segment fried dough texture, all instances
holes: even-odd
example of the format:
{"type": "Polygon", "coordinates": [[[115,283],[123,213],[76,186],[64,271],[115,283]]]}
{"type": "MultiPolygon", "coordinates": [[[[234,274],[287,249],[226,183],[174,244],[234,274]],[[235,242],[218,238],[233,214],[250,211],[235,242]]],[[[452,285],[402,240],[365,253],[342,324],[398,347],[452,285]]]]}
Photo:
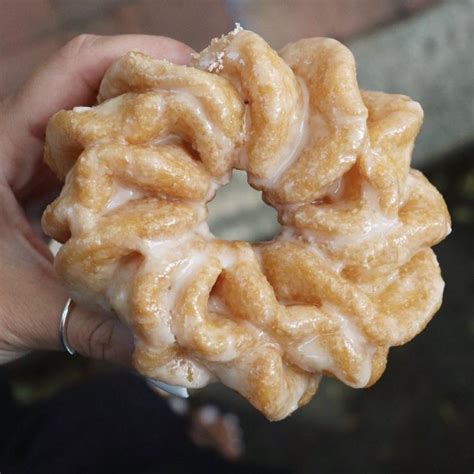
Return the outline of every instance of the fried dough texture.
{"type": "Polygon", "coordinates": [[[332,376],[355,388],[373,385],[384,371],[389,348],[408,342],[424,328],[441,304],[444,283],[432,247],[450,232],[450,217],[442,197],[421,173],[410,168],[412,149],[424,116],[420,105],[405,96],[359,90],[353,56],[340,42],[325,38],[306,39],[287,45],[277,54],[258,34],[238,29],[214,41],[185,67],[132,51],[111,65],[101,83],[97,105],[55,113],[46,130],[45,161],[65,184],[59,197],[45,210],[42,223],[46,233],[63,244],[54,263],[76,301],[112,310],[133,329],[135,336],[134,367],[143,375],[188,388],[199,388],[217,380],[239,392],[270,420],[281,420],[313,398],[322,375],[332,376]],[[269,242],[255,243],[218,240],[207,229],[207,205],[218,187],[229,181],[233,168],[247,171],[249,184],[262,192],[262,199],[277,210],[282,231],[269,242]]]}

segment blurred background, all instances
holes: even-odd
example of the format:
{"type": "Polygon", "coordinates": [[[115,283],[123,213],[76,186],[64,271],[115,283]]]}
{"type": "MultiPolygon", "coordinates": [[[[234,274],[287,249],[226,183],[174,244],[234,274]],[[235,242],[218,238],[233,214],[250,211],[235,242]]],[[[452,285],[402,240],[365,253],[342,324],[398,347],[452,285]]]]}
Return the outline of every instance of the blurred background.
{"type": "MultiPolygon", "coordinates": [[[[474,242],[474,1],[396,0],[11,0],[0,0],[0,99],[14,93],[33,70],[65,42],[80,33],[106,34],[139,33],[166,35],[180,40],[200,51],[211,39],[232,29],[235,22],[262,35],[275,48],[305,36],[331,36],[344,42],[355,53],[360,87],[406,94],[420,102],[425,110],[425,122],[415,149],[413,165],[423,171],[445,196],[453,219],[453,233],[436,250],[446,282],[444,305],[425,331],[410,344],[392,350],[385,375],[371,390],[353,390],[326,377],[315,400],[288,419],[271,425],[237,396],[222,387],[210,387],[195,394],[193,403],[212,401],[240,418],[245,448],[242,459],[264,468],[293,473],[370,472],[472,472],[474,467],[473,406],[474,354],[474,242]]],[[[16,400],[26,408],[53,398],[63,389],[82,383],[92,376],[117,370],[103,364],[57,354],[34,354],[0,370],[16,400]]],[[[258,193],[247,186],[243,173],[236,173],[231,184],[221,189],[210,207],[211,229],[222,238],[256,240],[271,238],[277,229],[274,211],[263,204],[258,193]]],[[[0,433],[0,444],[8,441],[8,433],[0,433]]]]}

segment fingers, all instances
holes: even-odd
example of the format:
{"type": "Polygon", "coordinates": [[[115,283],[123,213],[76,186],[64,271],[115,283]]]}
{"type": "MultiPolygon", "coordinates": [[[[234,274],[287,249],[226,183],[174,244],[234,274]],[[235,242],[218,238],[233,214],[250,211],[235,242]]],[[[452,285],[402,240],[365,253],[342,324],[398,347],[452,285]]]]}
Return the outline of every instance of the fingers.
{"type": "MultiPolygon", "coordinates": [[[[59,283],[47,282],[39,291],[35,299],[29,295],[22,302],[11,305],[15,320],[10,320],[6,330],[8,339],[10,344],[4,348],[9,350],[11,360],[31,350],[64,350],[60,342],[59,326],[60,316],[68,297],[66,291],[60,287],[59,283]]],[[[127,366],[131,366],[133,347],[133,336],[131,331],[113,315],[95,312],[75,305],[69,314],[66,329],[66,334],[69,345],[76,351],[84,356],[116,363],[127,366]]]]}
{"type": "MultiPolygon", "coordinates": [[[[59,109],[93,103],[101,79],[108,66],[116,59],[130,50],[140,50],[158,58],[166,58],[177,63],[187,63],[191,49],[171,39],[149,36],[130,35],[117,37],[81,36],[69,43],[47,62],[27,83],[17,96],[0,105],[0,173],[4,173],[8,183],[18,196],[24,189],[33,190],[31,176],[37,176],[42,153],[44,132],[48,118],[59,109]]],[[[18,355],[32,349],[59,349],[59,319],[62,308],[67,299],[67,293],[58,281],[50,262],[45,256],[38,239],[34,237],[12,195],[6,192],[0,226],[1,261],[0,284],[0,352],[18,355]]],[[[129,330],[115,318],[109,315],[95,313],[77,307],[70,315],[69,338],[72,347],[84,355],[127,364],[130,360],[133,344],[132,336],[129,330]]],[[[0,175],[0,183],[4,188],[4,183],[0,175]]]]}
{"type": "Polygon", "coordinates": [[[58,110],[80,104],[87,104],[94,101],[100,81],[106,70],[114,60],[131,50],[139,50],[159,59],[165,58],[178,63],[187,63],[192,50],[183,44],[169,38],[141,35],[106,36],[82,35],[77,37],[60,49],[28,82],[18,97],[17,104],[21,108],[28,107],[29,113],[24,116],[32,133],[41,138],[47,121],[52,114],[58,110]]]}
{"type": "MultiPolygon", "coordinates": [[[[59,110],[93,103],[102,77],[109,65],[116,59],[131,50],[139,50],[157,58],[165,58],[176,63],[184,63],[188,61],[191,49],[179,42],[166,38],[152,36],[130,35],[115,37],[102,37],[83,35],[71,41],[38,70],[16,96],[0,104],[0,171],[18,197],[25,190],[33,190],[32,176],[39,177],[45,127],[50,116],[59,110]]],[[[14,199],[7,193],[9,203],[4,202],[6,214],[2,219],[4,233],[0,232],[0,242],[7,250],[1,254],[0,297],[0,351],[19,354],[30,349],[59,349],[59,319],[67,294],[58,281],[50,262],[39,249],[38,241],[31,233],[14,199]]],[[[69,338],[72,347],[84,355],[122,363],[129,363],[133,343],[130,331],[113,317],[76,308],[70,315],[69,338]]]]}
{"type": "Polygon", "coordinates": [[[68,342],[73,349],[85,356],[101,360],[105,360],[127,366],[131,364],[133,348],[133,337],[131,331],[113,315],[106,315],[86,310],[80,307],[74,307],[69,316],[66,331],[68,342]]]}
{"type": "MultiPolygon", "coordinates": [[[[2,348],[4,353],[3,361],[9,361],[5,354],[10,353],[10,360],[30,350],[63,350],[60,342],[59,329],[60,315],[69,296],[58,280],[50,262],[38,254],[25,259],[16,258],[12,265],[7,264],[8,275],[1,275],[2,290],[0,294],[0,364],[2,360],[2,348]]],[[[74,306],[69,315],[66,332],[69,343],[74,350],[85,356],[130,366],[133,348],[133,337],[131,331],[112,314],[97,313],[78,306],[74,306]]]]}
{"type": "Polygon", "coordinates": [[[48,119],[58,110],[71,108],[76,105],[87,105],[94,102],[100,81],[106,70],[114,60],[131,50],[139,50],[159,59],[165,58],[173,62],[184,64],[188,62],[192,50],[182,43],[165,37],[141,35],[106,36],[81,35],[71,41],[62,48],[35,73],[16,96],[3,104],[2,117],[0,117],[0,141],[4,161],[7,157],[6,163],[2,163],[2,169],[6,164],[7,180],[16,193],[20,192],[34,172],[42,153],[44,133],[48,119]]]}
{"type": "MultiPolygon", "coordinates": [[[[18,357],[31,350],[62,350],[59,334],[59,323],[62,310],[68,298],[68,294],[60,282],[53,268],[51,255],[47,248],[35,237],[22,214],[18,205],[10,190],[0,186],[0,232],[0,364],[18,357]]],[[[68,340],[73,348],[84,355],[128,365],[131,360],[131,354],[133,347],[133,339],[130,331],[111,314],[98,314],[76,306],[69,315],[67,331],[68,340]]]]}
{"type": "MultiPolygon", "coordinates": [[[[33,269],[31,275],[25,274],[21,285],[8,285],[12,282],[4,282],[8,292],[1,297],[2,314],[0,342],[0,363],[12,360],[31,350],[63,350],[60,341],[59,328],[60,316],[68,297],[67,293],[56,279],[47,263],[42,261],[43,277],[39,282],[33,269]]],[[[82,355],[123,365],[130,366],[133,349],[133,336],[130,330],[112,314],[97,313],[75,305],[69,314],[66,334],[70,346],[82,355]]]]}

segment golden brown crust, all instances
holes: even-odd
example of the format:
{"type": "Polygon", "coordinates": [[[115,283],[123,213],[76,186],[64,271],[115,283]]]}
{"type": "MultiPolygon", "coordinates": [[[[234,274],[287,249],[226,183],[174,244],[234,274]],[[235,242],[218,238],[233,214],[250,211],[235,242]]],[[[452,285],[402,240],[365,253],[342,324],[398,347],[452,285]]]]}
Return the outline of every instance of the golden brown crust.
{"type": "Polygon", "coordinates": [[[246,104],[249,104],[249,113],[247,119],[247,135],[244,146],[245,159],[241,166],[254,178],[268,178],[283,157],[281,151],[288,137],[292,132],[295,112],[302,108],[302,97],[298,82],[288,66],[262,38],[250,31],[241,31],[229,44],[226,38],[212,43],[193,63],[197,68],[213,69],[207,65],[207,61],[223,52],[223,48],[227,50],[222,56],[217,72],[235,86],[246,104]]]}
{"type": "Polygon", "coordinates": [[[273,189],[269,193],[268,200],[282,203],[299,202],[310,202],[323,197],[326,187],[351,169],[364,144],[367,131],[366,127],[367,111],[362,100],[356,81],[354,60],[350,51],[337,41],[326,38],[315,38],[298,41],[285,47],[281,52],[282,57],[290,66],[296,76],[302,79],[308,90],[309,111],[308,124],[308,141],[294,165],[287,170],[273,189]]]}
{"type": "Polygon", "coordinates": [[[135,330],[134,366],[144,375],[187,387],[201,387],[217,379],[242,394],[271,421],[281,419],[312,399],[322,374],[333,376],[354,387],[372,386],[384,371],[389,348],[407,342],[425,327],[441,303],[443,283],[432,247],[450,231],[449,213],[441,196],[422,174],[410,169],[411,151],[422,121],[422,108],[405,96],[359,91],[352,54],[336,40],[317,38],[292,43],[277,54],[257,34],[237,30],[215,41],[187,67],[155,60],[135,51],[118,60],[107,72],[101,84],[98,106],[59,112],[49,121],[44,158],[59,178],[66,180],[61,194],[43,214],[43,229],[64,245],[56,257],[56,268],[77,299],[112,309],[135,330]],[[246,170],[251,185],[262,191],[263,199],[276,208],[283,231],[270,242],[252,244],[217,240],[208,231],[206,204],[235,167],[246,170]]]}

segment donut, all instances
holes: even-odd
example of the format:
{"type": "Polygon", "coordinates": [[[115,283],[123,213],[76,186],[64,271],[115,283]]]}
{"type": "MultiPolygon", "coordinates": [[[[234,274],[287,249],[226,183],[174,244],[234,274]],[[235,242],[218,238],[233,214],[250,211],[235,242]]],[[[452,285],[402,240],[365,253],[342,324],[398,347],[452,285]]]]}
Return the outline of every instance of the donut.
{"type": "Polygon", "coordinates": [[[96,106],[57,112],[48,123],[45,142],[45,162],[65,184],[58,198],[45,209],[42,221],[44,232],[63,244],[55,259],[55,267],[76,302],[111,311],[132,328],[135,338],[133,365],[143,375],[168,384],[193,389],[218,381],[240,393],[269,420],[281,420],[313,398],[322,375],[333,376],[353,388],[373,385],[384,371],[389,348],[406,343],[423,330],[441,304],[444,283],[432,247],[450,233],[450,218],[443,198],[421,173],[410,168],[411,153],[424,116],[420,105],[406,96],[359,90],[354,59],[349,50],[336,40],[325,38],[304,39],[288,45],[277,54],[258,34],[238,28],[214,41],[185,67],[132,51],[116,61],[102,78],[96,106]],[[212,235],[207,224],[207,205],[219,187],[229,182],[234,169],[246,171],[249,185],[262,193],[262,200],[276,209],[282,229],[271,241],[253,243],[221,240],[212,235]]]}

